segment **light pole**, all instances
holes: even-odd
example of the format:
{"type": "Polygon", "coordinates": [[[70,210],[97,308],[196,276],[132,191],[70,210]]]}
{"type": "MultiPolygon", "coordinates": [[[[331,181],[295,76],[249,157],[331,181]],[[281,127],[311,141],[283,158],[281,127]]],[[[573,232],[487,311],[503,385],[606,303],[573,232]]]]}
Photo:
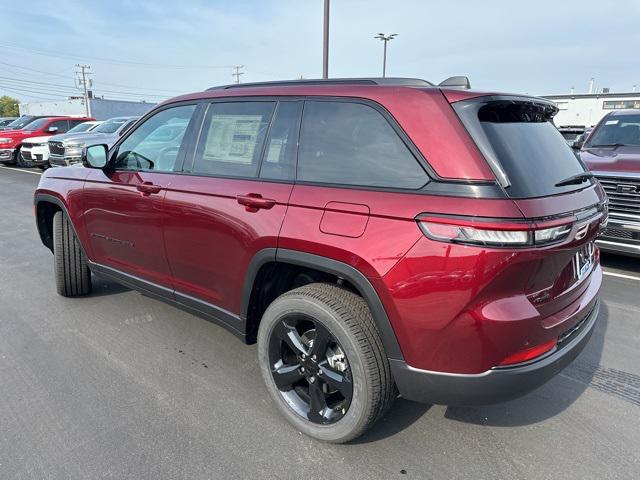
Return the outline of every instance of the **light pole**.
{"type": "Polygon", "coordinates": [[[324,0],[324,10],[323,33],[323,71],[322,78],[327,80],[328,76],[329,40],[329,22],[330,0],[324,0]]]}
{"type": "Polygon", "coordinates": [[[382,78],[386,77],[386,67],[387,47],[387,43],[395,37],[398,35],[394,33],[395,34],[386,35],[382,33],[378,33],[374,38],[380,39],[380,40],[384,42],[383,65],[383,69],[382,78]]]}

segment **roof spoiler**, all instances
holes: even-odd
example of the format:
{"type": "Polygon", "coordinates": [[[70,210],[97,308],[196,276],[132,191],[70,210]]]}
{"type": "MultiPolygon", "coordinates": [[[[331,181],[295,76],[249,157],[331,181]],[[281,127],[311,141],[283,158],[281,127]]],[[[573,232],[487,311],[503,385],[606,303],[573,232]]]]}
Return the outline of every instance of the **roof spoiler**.
{"type": "Polygon", "coordinates": [[[437,85],[440,87],[446,87],[451,88],[462,89],[467,90],[471,88],[470,82],[467,76],[453,76],[444,80],[437,85]]]}

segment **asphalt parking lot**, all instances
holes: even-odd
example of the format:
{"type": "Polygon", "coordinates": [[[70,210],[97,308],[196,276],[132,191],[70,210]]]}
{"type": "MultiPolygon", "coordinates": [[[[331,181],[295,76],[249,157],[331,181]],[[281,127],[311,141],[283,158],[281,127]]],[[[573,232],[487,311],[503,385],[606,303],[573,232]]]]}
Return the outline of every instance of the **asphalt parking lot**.
{"type": "Polygon", "coordinates": [[[415,404],[401,399],[382,422],[354,444],[339,446],[324,444],[301,435],[280,417],[263,386],[256,360],[255,346],[246,346],[220,327],[118,285],[97,279],[90,298],[66,299],[55,295],[51,254],[39,241],[32,214],[32,197],[40,172],[0,168],[0,413],[0,479],[165,479],[246,478],[319,479],[464,478],[553,479],[570,478],[627,479],[640,477],[640,260],[607,255],[602,259],[607,274],[602,294],[603,303],[597,329],[585,351],[560,375],[527,397],[499,405],[479,408],[453,408],[415,404]]]}

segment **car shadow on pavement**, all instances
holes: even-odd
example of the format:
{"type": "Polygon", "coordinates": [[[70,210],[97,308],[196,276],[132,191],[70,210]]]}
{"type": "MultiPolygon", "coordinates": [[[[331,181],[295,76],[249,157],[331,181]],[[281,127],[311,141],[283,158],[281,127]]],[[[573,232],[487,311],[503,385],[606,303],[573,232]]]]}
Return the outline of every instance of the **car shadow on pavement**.
{"type": "Polygon", "coordinates": [[[595,329],[588,344],[580,355],[558,375],[536,390],[518,399],[498,404],[476,407],[448,407],[445,414],[445,418],[467,423],[503,427],[524,426],[534,424],[556,416],[572,405],[583,393],[589,386],[600,364],[609,315],[606,304],[602,301],[599,315],[595,329]]]}
{"type": "Polygon", "coordinates": [[[92,275],[92,289],[91,293],[88,297],[99,297],[104,296],[113,295],[125,292],[130,291],[130,289],[123,285],[99,276],[92,275]]]}
{"type": "Polygon", "coordinates": [[[402,398],[397,398],[388,413],[368,431],[360,437],[349,443],[352,444],[365,444],[377,441],[395,435],[416,422],[430,409],[432,405],[426,404],[422,404],[406,400],[402,398]]]}

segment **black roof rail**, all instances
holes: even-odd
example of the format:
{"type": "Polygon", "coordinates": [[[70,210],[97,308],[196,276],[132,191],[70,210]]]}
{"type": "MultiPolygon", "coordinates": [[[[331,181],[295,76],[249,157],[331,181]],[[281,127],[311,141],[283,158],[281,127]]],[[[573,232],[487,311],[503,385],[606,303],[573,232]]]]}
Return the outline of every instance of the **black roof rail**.
{"type": "Polygon", "coordinates": [[[370,78],[343,78],[321,79],[306,79],[262,82],[235,84],[212,87],[207,89],[207,91],[226,89],[260,87],[285,86],[322,85],[370,85],[393,86],[426,87],[435,86],[431,82],[421,79],[411,78],[393,77],[377,78],[374,77],[370,78]]]}

